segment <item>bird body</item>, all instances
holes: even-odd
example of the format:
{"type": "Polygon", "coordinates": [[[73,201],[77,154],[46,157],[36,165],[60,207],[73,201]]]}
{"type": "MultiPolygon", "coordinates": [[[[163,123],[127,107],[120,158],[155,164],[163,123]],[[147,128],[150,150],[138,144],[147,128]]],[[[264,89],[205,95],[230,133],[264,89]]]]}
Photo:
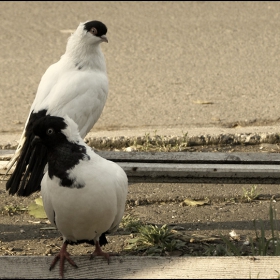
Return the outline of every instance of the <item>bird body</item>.
{"type": "Polygon", "coordinates": [[[100,46],[100,42],[108,42],[106,35],[107,29],[105,25],[98,21],[88,21],[90,22],[80,23],[76,31],[69,37],[66,48],[65,54],[61,56],[60,60],[50,66],[42,77],[26,123],[15,154],[7,165],[7,173],[17,161],[16,168],[7,183],[6,188],[10,194],[17,194],[21,196],[27,196],[36,191],[40,190],[40,183],[43,176],[43,172],[46,162],[44,150],[34,151],[29,147],[34,137],[32,130],[34,121],[46,115],[67,115],[77,123],[80,134],[83,139],[97,121],[101,114],[106,102],[109,87],[105,59],[100,46]],[[39,159],[33,156],[35,154],[39,155],[39,159]],[[34,166],[38,168],[34,172],[34,166]]]}
{"type": "Polygon", "coordinates": [[[77,30],[69,39],[67,45],[66,52],[58,62],[49,67],[43,76],[39,85],[36,97],[31,107],[30,113],[36,113],[43,109],[47,109],[47,114],[54,115],[58,113],[61,115],[67,114],[69,117],[73,118],[78,125],[80,131],[81,137],[85,137],[87,133],[93,126],[100,116],[106,101],[108,92],[108,80],[105,59],[101,49],[99,41],[95,42],[95,36],[86,40],[81,40],[81,35],[84,31],[83,28],[84,24],[80,24],[77,30]]]}
{"type": "Polygon", "coordinates": [[[46,145],[47,153],[48,169],[43,178],[41,185],[41,191],[44,207],[49,220],[62,234],[64,243],[60,252],[50,267],[53,268],[59,258],[62,264],[60,272],[63,277],[63,264],[65,257],[72,265],[76,266],[69,256],[66,250],[67,244],[78,244],[82,242],[86,242],[95,245],[96,248],[92,255],[102,255],[109,259],[109,255],[101,250],[100,245],[105,245],[107,242],[105,234],[113,232],[118,228],[124,213],[128,187],[128,180],[126,174],[120,166],[113,162],[105,159],[96,154],[89,146],[87,146],[79,134],[77,125],[72,119],[67,116],[63,117],[46,116],[36,121],[34,125],[35,145],[46,145]]]}
{"type": "MultiPolygon", "coordinates": [[[[127,180],[126,175],[122,169],[116,164],[101,157],[88,148],[86,152],[90,159],[86,157],[82,160],[73,168],[67,171],[69,178],[75,179],[70,186],[61,186],[61,178],[54,176],[50,179],[49,172],[46,172],[41,183],[41,193],[46,213],[51,223],[57,226],[58,230],[62,233],[64,240],[73,243],[83,240],[91,241],[99,238],[101,234],[107,231],[111,232],[118,227],[123,215],[127,191],[127,180]]],[[[53,164],[52,159],[48,163],[49,166],[53,164]]],[[[58,163],[63,164],[63,161],[58,163]]]]}

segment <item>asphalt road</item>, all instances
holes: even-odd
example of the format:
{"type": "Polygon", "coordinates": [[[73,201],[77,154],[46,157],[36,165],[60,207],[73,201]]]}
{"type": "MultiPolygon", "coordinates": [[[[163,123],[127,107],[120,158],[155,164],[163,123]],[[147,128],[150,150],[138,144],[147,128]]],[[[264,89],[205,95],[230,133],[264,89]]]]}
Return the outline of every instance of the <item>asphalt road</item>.
{"type": "Polygon", "coordinates": [[[107,24],[109,44],[101,45],[106,58],[110,86],[109,97],[102,115],[93,130],[128,130],[167,128],[183,128],[186,132],[189,128],[206,127],[218,127],[230,123],[257,124],[278,124],[280,105],[279,93],[280,83],[280,20],[280,2],[149,2],[0,2],[0,74],[0,112],[1,116],[0,131],[2,135],[9,133],[20,134],[22,130],[41,77],[49,65],[57,61],[64,52],[69,32],[77,27],[79,23],[88,20],[100,20],[107,24]]]}

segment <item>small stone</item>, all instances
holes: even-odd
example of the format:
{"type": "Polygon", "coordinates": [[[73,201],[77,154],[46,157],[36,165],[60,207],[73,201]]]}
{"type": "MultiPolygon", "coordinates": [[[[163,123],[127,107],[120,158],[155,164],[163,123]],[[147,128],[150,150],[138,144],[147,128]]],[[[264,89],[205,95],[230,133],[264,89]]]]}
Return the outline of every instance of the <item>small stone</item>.
{"type": "Polygon", "coordinates": [[[52,249],[50,248],[45,251],[45,255],[48,256],[52,254],[52,249]]]}
{"type": "Polygon", "coordinates": [[[175,226],[171,229],[176,230],[184,230],[186,228],[179,226],[175,226]]]}

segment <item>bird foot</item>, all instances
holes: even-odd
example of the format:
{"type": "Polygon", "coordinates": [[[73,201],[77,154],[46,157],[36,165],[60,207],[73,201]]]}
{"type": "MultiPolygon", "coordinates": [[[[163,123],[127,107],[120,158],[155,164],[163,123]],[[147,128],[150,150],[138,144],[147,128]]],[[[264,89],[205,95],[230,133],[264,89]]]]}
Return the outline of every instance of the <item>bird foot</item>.
{"type": "Polygon", "coordinates": [[[99,244],[99,242],[95,242],[95,250],[91,255],[90,259],[94,258],[96,256],[102,256],[106,258],[108,262],[109,265],[110,258],[110,254],[108,253],[103,252],[99,244]]]}
{"type": "Polygon", "coordinates": [[[55,266],[58,260],[60,260],[60,275],[62,279],[64,275],[64,266],[65,258],[73,267],[78,268],[78,267],[74,261],[70,258],[70,254],[66,251],[67,243],[65,242],[62,247],[60,251],[55,257],[50,266],[49,270],[52,270],[55,266]]]}

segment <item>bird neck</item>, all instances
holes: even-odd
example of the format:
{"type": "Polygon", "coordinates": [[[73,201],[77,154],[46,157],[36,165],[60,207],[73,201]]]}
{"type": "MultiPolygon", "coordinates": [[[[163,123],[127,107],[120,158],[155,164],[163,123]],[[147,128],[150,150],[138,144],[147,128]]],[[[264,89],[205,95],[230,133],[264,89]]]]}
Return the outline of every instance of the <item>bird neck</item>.
{"type": "Polygon", "coordinates": [[[102,52],[100,45],[100,43],[92,44],[91,45],[87,44],[80,39],[73,37],[73,36],[69,38],[66,49],[65,56],[69,58],[74,63],[75,67],[77,67],[80,69],[90,69],[99,70],[105,72],[106,72],[106,67],[105,58],[102,52]]]}
{"type": "Polygon", "coordinates": [[[62,180],[68,179],[68,170],[70,170],[79,163],[80,160],[87,160],[91,158],[87,154],[87,150],[85,146],[77,143],[71,143],[67,141],[60,145],[48,149],[48,172],[51,179],[54,175],[62,180]]]}

